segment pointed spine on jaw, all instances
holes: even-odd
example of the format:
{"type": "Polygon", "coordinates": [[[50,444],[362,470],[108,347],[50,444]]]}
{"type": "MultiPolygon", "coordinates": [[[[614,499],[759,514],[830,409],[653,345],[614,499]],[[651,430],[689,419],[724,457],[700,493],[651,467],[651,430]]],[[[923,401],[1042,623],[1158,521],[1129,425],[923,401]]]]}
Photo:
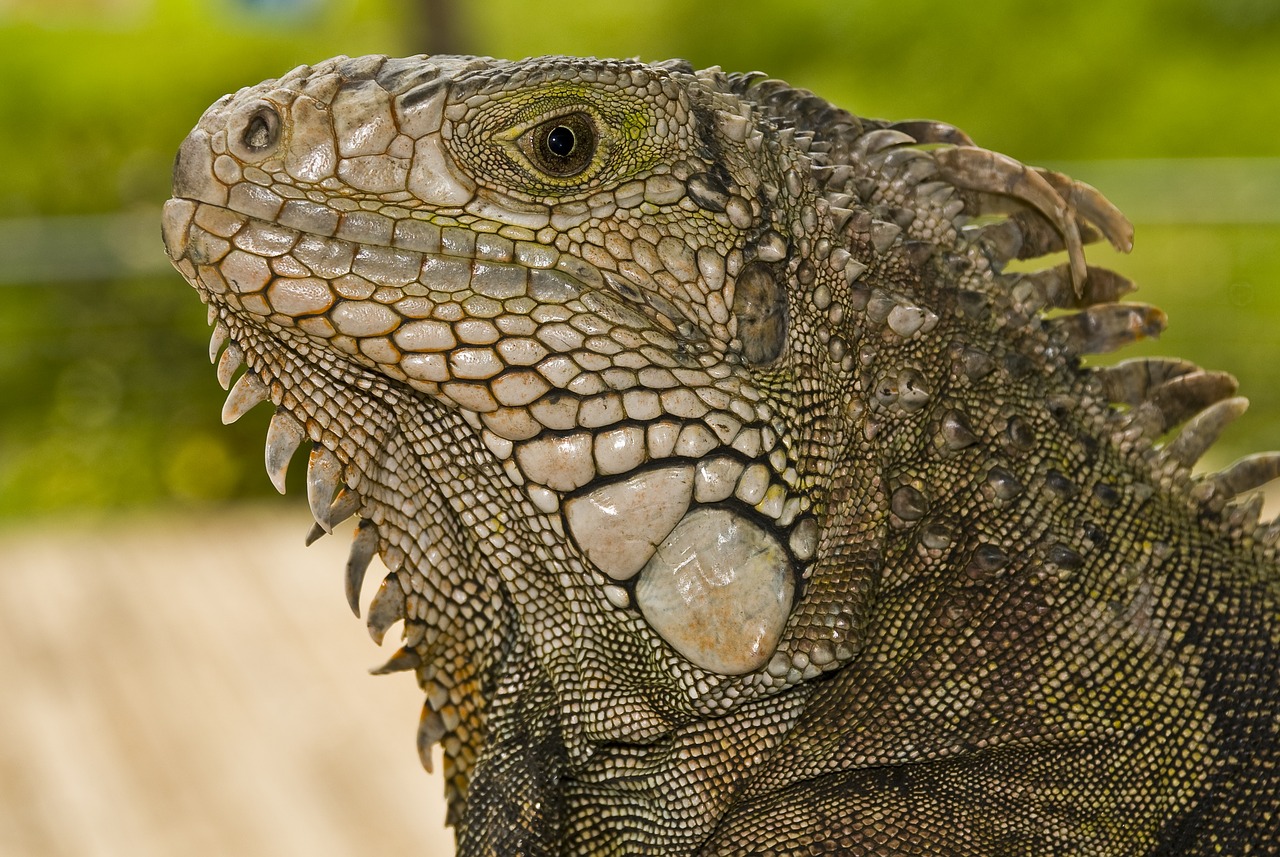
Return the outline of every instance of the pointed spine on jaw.
{"type": "MultiPolygon", "coordinates": [[[[305,542],[309,545],[358,511],[361,505],[360,497],[342,484],[342,465],[333,452],[318,444],[312,447],[308,462],[307,483],[308,500],[315,522],[305,542]]],[[[270,399],[270,388],[251,370],[245,372],[232,385],[231,378],[245,363],[244,350],[231,340],[227,327],[211,315],[211,322],[215,325],[210,341],[210,359],[217,362],[219,380],[223,387],[230,389],[223,411],[224,423],[233,423],[255,406],[270,399]]],[[[282,494],[286,493],[286,478],[289,464],[306,436],[306,428],[283,408],[277,408],[269,423],[264,450],[265,469],[274,487],[282,494]]],[[[344,585],[347,602],[355,616],[360,616],[359,597],[364,577],[379,547],[378,531],[372,520],[362,519],[357,526],[345,570],[344,585]]],[[[369,621],[370,632],[379,643],[391,624],[404,618],[405,600],[398,582],[389,587],[384,586],[372,603],[369,621]]],[[[416,668],[415,653],[402,650],[385,665],[373,672],[378,674],[416,668]]]]}
{"type": "Polygon", "coordinates": [[[230,425],[254,407],[269,398],[270,390],[251,372],[245,372],[236,382],[230,391],[222,410],[222,422],[230,425]]]}
{"type": "Polygon", "coordinates": [[[386,633],[394,623],[405,618],[407,605],[404,591],[395,575],[391,574],[384,579],[369,606],[366,622],[370,636],[376,644],[381,645],[386,633]]]}
{"type": "Polygon", "coordinates": [[[370,519],[361,519],[357,525],[345,571],[345,593],[349,607],[357,618],[360,616],[359,597],[365,574],[377,550],[379,539],[376,527],[370,519]]]}
{"type": "Polygon", "coordinates": [[[229,390],[235,373],[244,362],[243,352],[236,343],[231,342],[225,349],[218,361],[216,372],[219,383],[224,390],[229,390]]]}
{"type": "Polygon", "coordinates": [[[214,324],[214,328],[210,338],[209,349],[209,358],[211,363],[217,360],[219,351],[229,338],[229,332],[226,326],[219,321],[214,324]]]}
{"type": "Polygon", "coordinates": [[[307,494],[309,506],[316,521],[326,533],[332,533],[334,522],[331,510],[331,504],[340,484],[342,476],[342,466],[336,455],[325,447],[316,444],[310,453],[307,476],[307,494]]]}
{"type": "Polygon", "coordinates": [[[265,449],[265,464],[268,475],[277,491],[283,495],[286,491],[286,476],[289,463],[305,436],[304,427],[284,411],[278,410],[273,416],[268,428],[265,449]]]}
{"type": "Polygon", "coordinates": [[[313,524],[304,543],[309,546],[325,535],[331,532],[332,528],[349,518],[357,512],[361,503],[360,497],[348,487],[342,487],[334,498],[328,509],[328,520],[330,524],[330,528],[326,530],[318,521],[313,524]]]}

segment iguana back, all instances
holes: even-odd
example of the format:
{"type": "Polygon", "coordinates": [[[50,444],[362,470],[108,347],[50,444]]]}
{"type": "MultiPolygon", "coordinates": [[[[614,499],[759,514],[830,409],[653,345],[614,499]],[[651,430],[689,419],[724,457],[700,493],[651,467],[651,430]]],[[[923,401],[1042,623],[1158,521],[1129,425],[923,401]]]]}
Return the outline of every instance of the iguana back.
{"type": "Polygon", "coordinates": [[[374,554],[392,570],[368,609],[375,640],[403,619],[405,644],[383,670],[413,670],[426,693],[418,749],[441,743],[460,855],[557,853],[1144,854],[1273,853],[1280,796],[1280,569],[1253,490],[1280,473],[1280,457],[1262,454],[1205,477],[1190,468],[1244,406],[1229,375],[1162,358],[1092,369],[1081,359],[1160,332],[1160,311],[1119,300],[1133,287],[1119,275],[1086,265],[1082,245],[1101,237],[1128,251],[1131,227],[1095,189],[977,147],[943,123],[865,120],[779,82],[683,65],[551,58],[512,62],[461,57],[340,57],[218,101],[182,145],[164,223],[169,256],[209,306],[220,379],[230,390],[224,420],[271,400],[266,466],[277,486],[301,441],[312,441],[307,492],[320,532],[359,515],[346,581],[352,609],[374,554]],[[1010,262],[1065,251],[1064,263],[1012,266],[1010,262]]]}

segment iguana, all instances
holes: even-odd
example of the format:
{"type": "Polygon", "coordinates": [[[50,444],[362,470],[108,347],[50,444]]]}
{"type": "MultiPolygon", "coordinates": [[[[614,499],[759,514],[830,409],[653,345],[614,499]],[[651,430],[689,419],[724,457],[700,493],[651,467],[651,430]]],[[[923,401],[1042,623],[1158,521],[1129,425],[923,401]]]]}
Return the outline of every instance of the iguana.
{"type": "Polygon", "coordinates": [[[362,578],[375,553],[391,570],[367,610],[375,641],[402,619],[404,644],[382,671],[413,670],[426,695],[417,748],[443,745],[450,816],[461,855],[621,854],[1178,855],[1276,853],[1280,782],[1280,586],[1275,527],[1259,523],[1256,488],[1280,473],[1280,455],[1252,456],[1215,474],[1190,468],[1245,404],[1231,376],[1172,359],[1133,359],[1102,369],[1081,360],[1161,331],[1159,310],[1119,300],[1133,287],[1124,277],[1086,264],[1082,245],[1100,237],[1128,251],[1132,227],[1096,189],[981,148],[947,123],[864,119],[777,80],[672,62],[371,56],[326,60],[219,99],[181,145],[162,231],[170,258],[207,304],[228,422],[269,399],[266,470],[281,491],[290,457],[309,440],[308,499],[320,532],[357,515],[345,590],[356,614],[362,578]],[[1009,265],[1065,250],[1064,262],[1009,265]]]}

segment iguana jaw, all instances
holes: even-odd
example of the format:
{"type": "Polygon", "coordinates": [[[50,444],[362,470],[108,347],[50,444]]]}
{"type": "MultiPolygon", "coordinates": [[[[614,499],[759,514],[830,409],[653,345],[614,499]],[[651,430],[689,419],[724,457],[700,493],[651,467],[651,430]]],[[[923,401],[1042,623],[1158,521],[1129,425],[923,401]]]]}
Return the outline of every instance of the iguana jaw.
{"type": "MultiPolygon", "coordinates": [[[[223,414],[228,423],[267,398],[280,408],[268,436],[268,473],[281,488],[288,461],[305,435],[317,444],[310,460],[308,496],[319,527],[327,531],[338,519],[359,511],[367,519],[375,513],[349,490],[333,502],[336,487],[366,481],[369,466],[404,471],[406,464],[383,464],[384,452],[353,445],[351,438],[377,437],[394,427],[372,433],[362,426],[323,427],[326,420],[345,421],[381,412],[387,420],[420,407],[432,415],[421,420],[443,436],[466,434],[494,469],[503,466],[512,486],[524,485],[536,505],[544,494],[551,505],[538,511],[554,515],[561,509],[556,493],[576,492],[583,465],[565,467],[576,435],[527,443],[512,456],[512,441],[527,440],[519,427],[498,420],[474,395],[488,396],[480,386],[407,377],[399,364],[385,362],[367,342],[382,305],[347,301],[352,310],[338,318],[342,287],[313,277],[276,276],[300,257],[315,267],[317,257],[342,260],[374,279],[373,263],[358,267],[380,249],[284,228],[206,201],[177,198],[166,205],[165,237],[175,264],[213,308],[215,348],[229,340],[218,370],[225,386],[244,359],[251,369],[233,387],[223,414]],[[318,391],[301,397],[290,390],[301,373],[318,391]],[[457,423],[453,432],[438,432],[443,413],[457,423]],[[316,405],[344,397],[355,403],[336,408],[316,405]],[[526,485],[531,474],[549,486],[535,490],[526,485]],[[293,248],[283,264],[276,248],[293,248]]],[[[702,457],[716,441],[703,426],[684,432],[675,421],[601,432],[594,445],[595,467],[588,461],[585,472],[627,471],[628,447],[665,445],[671,464],[633,473],[621,482],[570,495],[563,505],[566,525],[589,559],[613,577],[602,585],[604,596],[616,610],[640,604],[651,624],[681,650],[699,652],[702,665],[718,673],[739,674],[759,669],[775,649],[795,588],[786,551],[804,561],[813,554],[817,531],[803,498],[788,502],[763,465],[746,466],[761,445],[758,429],[738,434],[723,455],[702,457]],[[681,616],[683,605],[644,577],[631,581],[649,563],[684,564],[706,550],[713,556],[699,576],[747,576],[752,563],[761,569],[753,579],[770,581],[760,590],[734,594],[725,625],[691,628],[681,616]],[[783,526],[792,526],[789,548],[738,513],[685,514],[697,503],[757,504],[783,526]],[[721,652],[723,635],[750,635],[750,646],[721,652]],[[669,537],[656,551],[647,530],[664,520],[669,537]],[[742,614],[765,617],[746,629],[737,623],[742,614]],[[617,584],[636,583],[634,596],[617,584]],[[734,552],[724,554],[720,544],[732,543],[734,552]]],[[[402,324],[393,336],[397,344],[457,338],[446,323],[428,321],[402,324]],[[431,333],[414,332],[414,325],[432,325],[431,333]]],[[[414,271],[457,269],[458,258],[399,250],[398,261],[411,258],[414,271]]],[[[449,283],[428,281],[425,272],[416,284],[381,287],[398,295],[400,308],[431,289],[438,295],[449,283]]],[[[559,299],[581,295],[588,287],[564,275],[541,280],[559,299]]],[[[520,383],[518,373],[506,372],[502,395],[524,396],[522,389],[536,383],[534,395],[548,388],[542,378],[520,383]]],[[[405,510],[437,515],[410,496],[394,499],[389,516],[412,518],[405,510]]],[[[505,359],[518,359],[524,351],[547,354],[535,340],[506,341],[505,359]]],[[[348,575],[348,599],[356,610],[360,574],[348,575]]],[[[191,189],[180,162],[177,189],[191,189]]],[[[479,269],[506,278],[499,264],[479,269]]],[[[469,287],[484,289],[473,269],[469,287]]],[[[725,432],[740,425],[726,413],[725,432]]],[[[705,410],[690,393],[680,393],[690,404],[705,410]]],[[[456,518],[468,510],[454,507],[448,513],[456,518]]]]}

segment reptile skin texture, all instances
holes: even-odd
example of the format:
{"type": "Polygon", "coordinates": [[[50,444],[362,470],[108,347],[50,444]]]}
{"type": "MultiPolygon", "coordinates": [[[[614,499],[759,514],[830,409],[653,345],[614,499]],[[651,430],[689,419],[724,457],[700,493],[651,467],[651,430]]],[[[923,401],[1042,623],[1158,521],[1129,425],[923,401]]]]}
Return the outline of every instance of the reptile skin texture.
{"type": "Polygon", "coordinates": [[[1162,312],[1124,299],[1133,284],[1085,261],[1084,245],[1101,239],[1127,252],[1131,225],[1096,189],[984,149],[944,122],[864,119],[774,79],[667,62],[374,56],[325,60],[219,99],[182,144],[163,220],[172,262],[207,305],[228,423],[265,400],[274,408],[264,458],[280,491],[291,457],[306,443],[314,538],[356,517],[346,594],[358,615],[361,582],[375,554],[390,571],[365,613],[375,641],[398,624],[404,645],[380,672],[412,671],[425,693],[417,749],[441,745],[458,854],[1212,855],[1276,853],[1280,805],[1280,527],[1260,522],[1258,488],[1280,473],[1280,455],[1253,455],[1215,474],[1191,468],[1245,405],[1231,376],[1170,358],[1131,359],[1103,369],[1090,357],[1161,332],[1162,312]]]}

